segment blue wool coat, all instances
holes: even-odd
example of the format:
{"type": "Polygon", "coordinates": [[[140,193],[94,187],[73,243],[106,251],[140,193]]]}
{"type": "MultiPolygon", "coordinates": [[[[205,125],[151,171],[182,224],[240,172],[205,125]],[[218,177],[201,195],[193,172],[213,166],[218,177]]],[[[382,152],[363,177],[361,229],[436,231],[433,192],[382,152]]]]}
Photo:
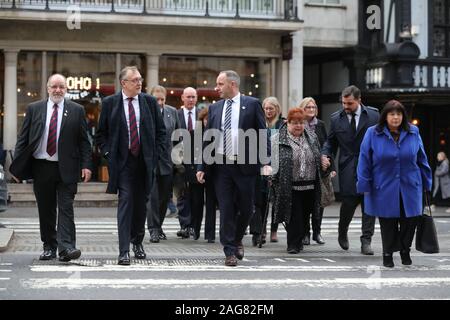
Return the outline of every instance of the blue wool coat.
{"type": "Polygon", "coordinates": [[[379,133],[374,125],[367,130],[361,146],[357,171],[357,191],[364,194],[365,213],[372,216],[387,218],[400,218],[400,194],[402,198],[406,217],[418,216],[422,214],[422,202],[424,190],[430,191],[432,183],[432,172],[427,160],[419,130],[416,126],[410,125],[410,131],[402,131],[397,145],[386,127],[379,133]]]}

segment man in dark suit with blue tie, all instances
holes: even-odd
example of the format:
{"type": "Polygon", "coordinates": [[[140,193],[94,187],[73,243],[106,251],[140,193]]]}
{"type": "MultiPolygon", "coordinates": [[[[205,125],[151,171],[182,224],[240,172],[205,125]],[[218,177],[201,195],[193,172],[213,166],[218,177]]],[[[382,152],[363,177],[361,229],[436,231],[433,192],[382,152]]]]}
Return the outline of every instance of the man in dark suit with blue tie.
{"type": "Polygon", "coordinates": [[[106,192],[114,194],[119,193],[117,218],[118,222],[119,244],[119,252],[118,265],[130,265],[129,247],[132,242],[135,259],[145,259],[146,255],[142,243],[145,233],[146,208],[146,204],[154,179],[154,171],[160,158],[165,156],[165,148],[166,132],[163,120],[155,99],[149,95],[141,93],[143,79],[137,68],[128,66],[123,69],[120,74],[121,92],[103,99],[96,141],[108,163],[109,180],[106,192]]]}
{"type": "Polygon", "coordinates": [[[214,154],[215,163],[211,167],[211,177],[205,177],[205,164],[200,165],[197,174],[198,181],[204,183],[206,179],[213,179],[220,211],[220,239],[226,257],[225,266],[237,266],[237,259],[242,260],[244,256],[244,248],[242,242],[243,237],[253,212],[255,185],[255,180],[261,169],[258,156],[258,143],[251,143],[242,136],[254,130],[257,136],[261,129],[266,134],[266,127],[264,114],[260,101],[254,98],[241,95],[239,91],[240,77],[235,71],[222,71],[216,79],[216,90],[222,99],[209,107],[208,120],[206,130],[214,129],[221,133],[219,139],[215,143],[216,148],[214,154]],[[256,161],[251,161],[253,157],[256,156],[256,161]]]}
{"type": "Polygon", "coordinates": [[[62,74],[54,74],[48,78],[47,89],[50,98],[30,104],[27,108],[25,119],[15,147],[15,157],[10,167],[10,171],[16,181],[33,179],[33,187],[38,207],[41,238],[45,251],[40,255],[39,260],[50,260],[56,258],[56,251],[59,250],[59,260],[67,262],[80,257],[81,251],[76,248],[76,234],[73,205],[75,195],[77,191],[77,184],[81,177],[86,182],[90,180],[92,167],[91,154],[91,147],[87,134],[87,127],[84,108],[80,105],[64,98],[67,90],[66,79],[62,74]]]}
{"type": "Polygon", "coordinates": [[[342,101],[343,109],[332,114],[330,122],[330,130],[327,139],[322,148],[322,162],[324,167],[330,166],[329,158],[336,155],[339,147],[339,183],[342,202],[340,210],[340,214],[338,232],[338,242],[342,249],[349,250],[349,244],[347,232],[357,206],[361,203],[362,213],[362,223],[361,252],[365,255],[373,255],[374,253],[371,247],[371,240],[374,233],[375,218],[364,214],[364,207],[363,196],[357,193],[356,186],[356,169],[360,151],[360,147],[366,131],[371,126],[377,124],[379,117],[379,111],[375,108],[364,106],[361,102],[361,91],[355,86],[349,86],[342,91],[342,101]]]}

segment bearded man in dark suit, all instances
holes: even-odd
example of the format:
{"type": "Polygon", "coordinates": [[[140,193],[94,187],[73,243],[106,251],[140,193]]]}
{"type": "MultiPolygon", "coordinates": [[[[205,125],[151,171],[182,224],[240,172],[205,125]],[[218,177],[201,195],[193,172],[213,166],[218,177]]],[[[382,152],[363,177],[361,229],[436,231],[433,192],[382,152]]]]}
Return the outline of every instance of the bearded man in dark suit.
{"type": "Polygon", "coordinates": [[[16,181],[33,179],[33,187],[38,207],[41,238],[44,250],[39,259],[44,260],[54,259],[58,249],[60,261],[69,261],[80,257],[81,251],[76,248],[76,242],[73,203],[80,175],[84,182],[90,181],[92,168],[91,157],[91,146],[88,138],[84,107],[64,98],[67,90],[66,79],[61,73],[50,76],[47,83],[48,99],[30,104],[27,108],[25,119],[15,147],[15,157],[10,167],[10,171],[16,181]]]}

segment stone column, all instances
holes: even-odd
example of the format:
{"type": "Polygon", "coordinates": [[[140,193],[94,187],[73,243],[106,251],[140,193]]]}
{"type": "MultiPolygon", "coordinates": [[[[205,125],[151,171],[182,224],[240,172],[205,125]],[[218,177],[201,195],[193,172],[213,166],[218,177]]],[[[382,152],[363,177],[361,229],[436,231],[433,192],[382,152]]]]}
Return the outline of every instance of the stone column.
{"type": "Polygon", "coordinates": [[[159,60],[160,56],[159,55],[151,54],[147,54],[146,59],[147,57],[147,70],[146,77],[147,89],[147,93],[150,93],[152,87],[159,84],[159,60]]]}
{"type": "Polygon", "coordinates": [[[48,78],[47,69],[47,52],[45,51],[42,52],[41,71],[41,99],[45,99],[47,96],[47,82],[48,78]]]}
{"type": "Polygon", "coordinates": [[[115,91],[116,93],[120,91],[121,89],[121,85],[119,79],[120,72],[122,68],[121,67],[121,55],[120,53],[116,53],[116,58],[115,75],[114,85],[115,83],[115,91]]]}
{"type": "Polygon", "coordinates": [[[5,150],[13,150],[17,140],[17,90],[17,77],[18,49],[4,49],[5,67],[5,71],[4,75],[5,79],[4,88],[4,115],[3,122],[4,126],[3,131],[3,146],[5,150]]]}
{"type": "Polygon", "coordinates": [[[303,30],[293,33],[293,49],[292,60],[289,61],[289,106],[291,107],[298,106],[300,102],[303,97],[303,37],[303,30]]]}

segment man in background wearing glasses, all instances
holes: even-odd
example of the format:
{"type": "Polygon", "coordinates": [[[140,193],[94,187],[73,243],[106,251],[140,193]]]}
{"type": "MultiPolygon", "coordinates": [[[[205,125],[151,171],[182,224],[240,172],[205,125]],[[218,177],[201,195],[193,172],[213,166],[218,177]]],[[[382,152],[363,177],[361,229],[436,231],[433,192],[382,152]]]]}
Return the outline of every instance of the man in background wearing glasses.
{"type": "MultiPolygon", "coordinates": [[[[165,149],[166,129],[155,98],[141,92],[143,79],[138,69],[132,65],[122,69],[119,79],[122,88],[121,92],[103,99],[102,107],[96,139],[96,143],[100,148],[103,157],[107,159],[108,163],[109,180],[106,193],[118,194],[118,209],[117,216],[118,222],[119,250],[118,265],[130,265],[129,246],[133,244],[134,258],[139,259],[145,259],[146,255],[142,242],[145,234],[140,231],[145,230],[146,210],[146,201],[149,197],[154,179],[154,172],[160,157],[165,157],[165,149]]],[[[168,161],[166,158],[161,161],[168,161]]]]}

